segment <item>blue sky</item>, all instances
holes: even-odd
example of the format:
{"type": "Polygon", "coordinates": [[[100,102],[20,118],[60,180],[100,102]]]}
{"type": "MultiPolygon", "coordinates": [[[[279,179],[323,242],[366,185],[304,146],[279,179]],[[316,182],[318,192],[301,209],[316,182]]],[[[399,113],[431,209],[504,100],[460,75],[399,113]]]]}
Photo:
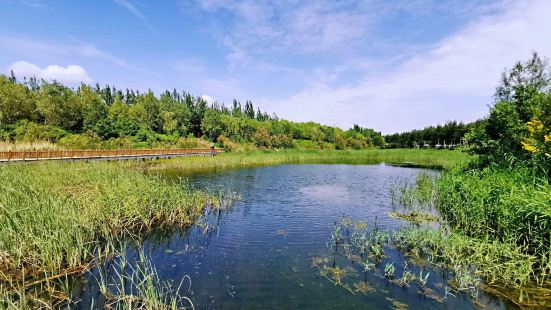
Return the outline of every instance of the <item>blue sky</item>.
{"type": "Polygon", "coordinates": [[[88,83],[113,84],[119,87],[159,91],[176,88],[229,104],[233,98],[243,101],[249,99],[262,109],[296,121],[314,121],[346,128],[356,123],[388,133],[412,129],[453,120],[472,121],[485,115],[501,71],[521,59],[528,59],[532,50],[551,57],[551,41],[547,37],[551,31],[551,0],[516,1],[384,0],[353,1],[349,0],[316,1],[302,0],[257,1],[209,0],[167,1],[122,0],[73,1],[39,0],[0,0],[0,72],[14,71],[18,76],[32,75],[76,85],[81,81],[88,83]]]}

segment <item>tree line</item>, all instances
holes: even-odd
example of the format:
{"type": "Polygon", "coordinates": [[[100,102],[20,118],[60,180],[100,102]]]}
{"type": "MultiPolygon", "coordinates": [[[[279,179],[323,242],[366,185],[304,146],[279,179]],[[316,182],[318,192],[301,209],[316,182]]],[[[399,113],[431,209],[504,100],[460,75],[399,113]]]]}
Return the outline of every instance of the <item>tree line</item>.
{"type": "Polygon", "coordinates": [[[205,141],[229,148],[234,148],[243,145],[260,148],[359,149],[384,146],[385,142],[380,132],[358,126],[345,130],[312,122],[292,122],[254,108],[253,102],[247,100],[244,104],[234,99],[230,107],[218,103],[208,104],[203,98],[175,90],[165,91],[158,96],[151,91],[142,92],[130,89],[119,89],[111,85],[101,86],[97,84],[93,86],[82,84],[76,88],[70,88],[56,81],[50,82],[33,78],[18,81],[12,72],[11,76],[0,75],[0,141],[49,141],[73,148],[116,148],[123,147],[192,146],[190,141],[205,141]]]}
{"type": "Polygon", "coordinates": [[[429,147],[434,148],[440,146],[444,147],[444,145],[461,146],[469,142],[464,139],[466,134],[475,128],[480,123],[484,120],[479,120],[467,124],[455,121],[449,121],[442,125],[430,126],[424,128],[395,134],[385,135],[384,138],[389,148],[400,148],[429,147]]]}

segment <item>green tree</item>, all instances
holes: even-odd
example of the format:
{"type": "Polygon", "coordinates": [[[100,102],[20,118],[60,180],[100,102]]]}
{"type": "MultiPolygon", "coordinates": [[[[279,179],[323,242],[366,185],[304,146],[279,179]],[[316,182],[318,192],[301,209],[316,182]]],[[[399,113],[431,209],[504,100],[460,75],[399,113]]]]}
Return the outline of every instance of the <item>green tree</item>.
{"type": "Polygon", "coordinates": [[[215,141],[217,140],[219,136],[223,134],[223,124],[221,120],[221,116],[219,112],[213,109],[207,109],[207,110],[202,121],[201,128],[203,132],[210,140],[215,141]]]}
{"type": "Polygon", "coordinates": [[[21,84],[13,82],[5,76],[0,75],[0,125],[13,124],[20,120],[33,120],[36,107],[34,97],[27,87],[21,84]]]}
{"type": "Polygon", "coordinates": [[[45,124],[50,125],[57,126],[67,130],[73,130],[78,131],[82,129],[83,117],[83,106],[82,102],[74,92],[73,90],[58,83],[54,82],[45,84],[41,87],[38,95],[38,99],[37,103],[40,114],[44,119],[45,124]]]}

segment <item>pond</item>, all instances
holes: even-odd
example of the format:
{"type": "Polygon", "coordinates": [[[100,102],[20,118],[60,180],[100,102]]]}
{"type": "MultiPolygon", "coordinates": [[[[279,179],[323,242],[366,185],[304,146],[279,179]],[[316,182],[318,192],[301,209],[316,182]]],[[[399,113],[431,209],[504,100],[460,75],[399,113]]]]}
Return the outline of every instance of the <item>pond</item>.
{"type": "MultiPolygon", "coordinates": [[[[184,276],[189,276],[191,282],[189,292],[186,285],[185,295],[191,299],[196,309],[392,309],[477,309],[485,306],[494,309],[513,309],[514,307],[494,297],[480,293],[476,301],[465,294],[447,294],[445,272],[409,266],[413,275],[423,271],[428,277],[426,285],[432,296],[420,293],[419,285],[415,283],[402,287],[375,273],[365,273],[362,267],[334,254],[328,244],[336,225],[344,218],[367,222],[369,229],[394,230],[409,223],[388,215],[393,209],[390,189],[399,180],[412,179],[424,169],[396,167],[383,164],[369,165],[331,164],[293,164],[189,175],[184,175],[178,171],[166,171],[166,178],[186,177],[195,187],[211,192],[223,189],[238,193],[240,197],[231,209],[207,220],[208,225],[196,225],[187,231],[162,238],[152,238],[145,243],[144,248],[162,279],[178,284],[184,276]],[[337,267],[347,271],[337,280],[324,272],[323,264],[330,268],[337,267]]],[[[398,274],[402,273],[405,258],[397,249],[386,249],[386,256],[377,266],[383,270],[386,263],[393,262],[398,274]]]]}

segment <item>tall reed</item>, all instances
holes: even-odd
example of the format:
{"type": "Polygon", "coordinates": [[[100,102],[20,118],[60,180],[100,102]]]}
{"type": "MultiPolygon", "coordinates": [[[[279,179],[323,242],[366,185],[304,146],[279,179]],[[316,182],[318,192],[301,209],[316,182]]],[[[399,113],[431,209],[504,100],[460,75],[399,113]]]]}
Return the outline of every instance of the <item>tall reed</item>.
{"type": "Polygon", "coordinates": [[[107,241],[117,237],[128,231],[137,234],[144,234],[158,228],[186,227],[199,215],[207,201],[207,195],[193,189],[185,183],[172,183],[159,177],[148,175],[128,168],[128,164],[99,162],[89,163],[52,163],[5,165],[0,171],[0,272],[0,284],[13,290],[24,289],[67,274],[81,272],[87,268],[89,262],[97,258],[98,249],[102,249],[107,241]]]}

